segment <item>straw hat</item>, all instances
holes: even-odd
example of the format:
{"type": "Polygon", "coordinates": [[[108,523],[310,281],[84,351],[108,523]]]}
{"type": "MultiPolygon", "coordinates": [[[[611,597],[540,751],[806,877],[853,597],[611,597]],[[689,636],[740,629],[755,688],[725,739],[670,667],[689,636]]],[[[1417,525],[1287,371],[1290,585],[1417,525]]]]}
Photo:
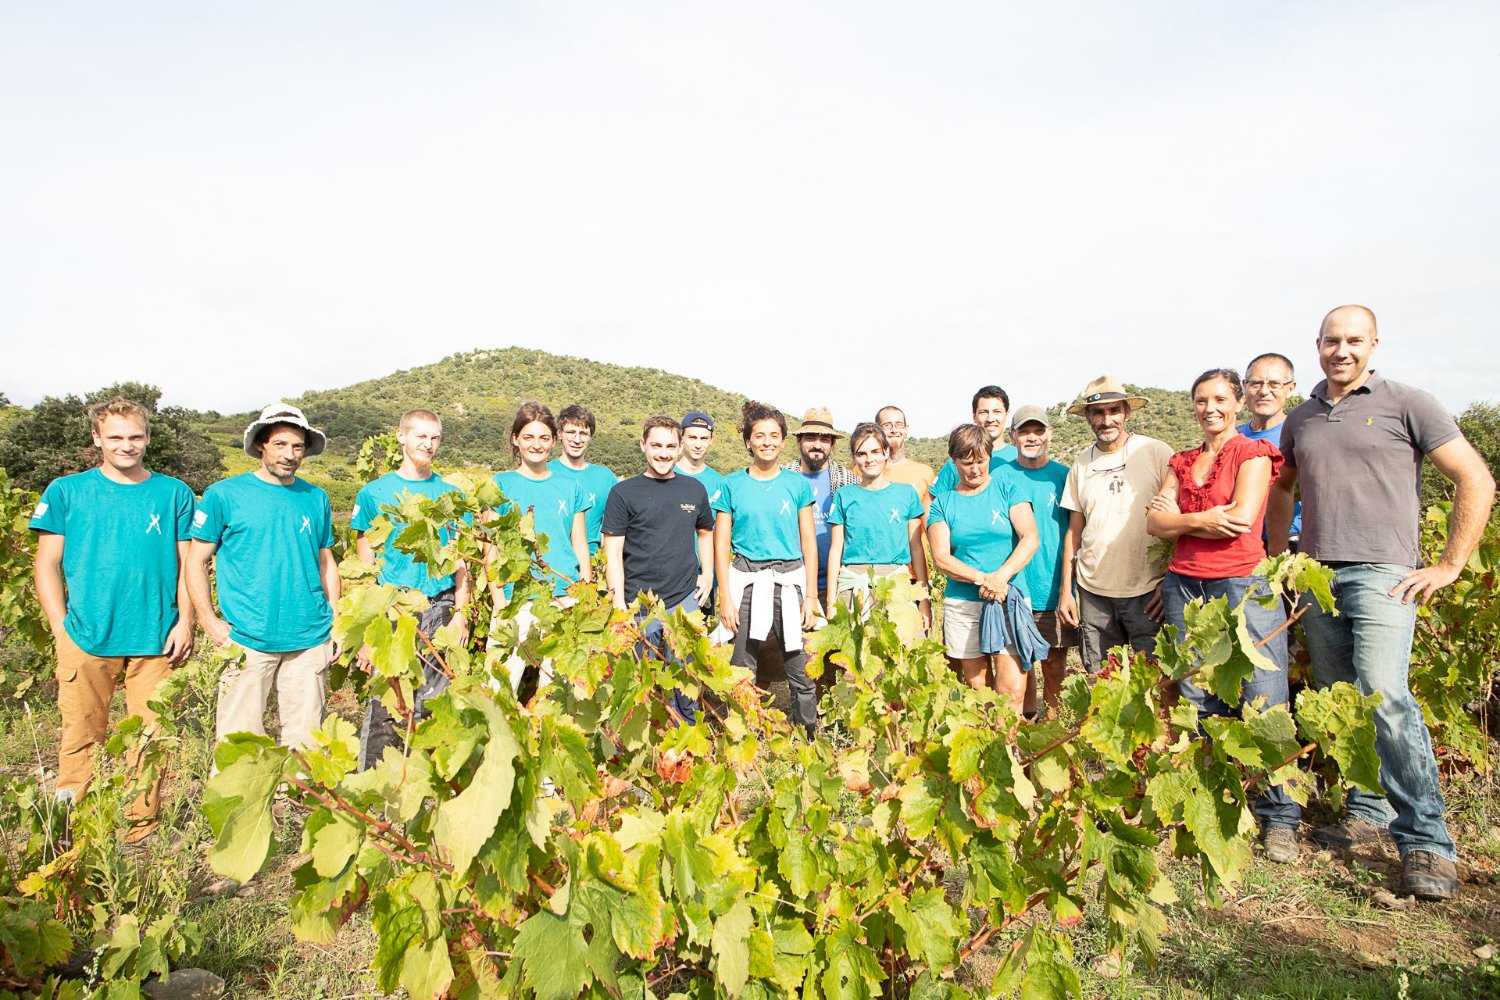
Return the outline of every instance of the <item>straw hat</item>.
{"type": "Polygon", "coordinates": [[[1130,410],[1135,411],[1150,404],[1146,397],[1127,393],[1123,385],[1115,376],[1103,375],[1087,384],[1081,395],[1081,401],[1068,408],[1067,412],[1072,415],[1083,414],[1089,405],[1120,400],[1125,401],[1130,410]]]}
{"type": "Polygon", "coordinates": [[[837,440],[846,436],[835,429],[832,422],[831,410],[826,407],[812,407],[805,412],[802,418],[801,426],[794,432],[794,436],[800,436],[804,434],[829,434],[837,440]]]}

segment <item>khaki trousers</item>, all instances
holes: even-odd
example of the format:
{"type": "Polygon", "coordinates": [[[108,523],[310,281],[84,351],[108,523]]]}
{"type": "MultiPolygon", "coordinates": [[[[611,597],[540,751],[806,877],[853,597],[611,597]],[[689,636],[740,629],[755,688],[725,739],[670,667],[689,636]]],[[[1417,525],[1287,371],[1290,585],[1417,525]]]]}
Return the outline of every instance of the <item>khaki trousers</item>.
{"type": "MultiPolygon", "coordinates": [[[[123,676],[128,714],[141,716],[147,732],[154,730],[157,717],[146,702],[160,681],[171,672],[167,657],[100,657],[84,652],[63,629],[56,642],[58,693],[61,726],[57,791],[71,793],[75,799],[81,798],[92,778],[93,747],[104,742],[108,735],[110,703],[123,676]]],[[[127,818],[145,827],[134,832],[139,836],[149,832],[158,813],[160,777],[126,808],[127,818]]],[[[139,765],[139,752],[132,752],[126,763],[133,772],[139,765]]]]}
{"type": "Polygon", "coordinates": [[[246,732],[264,736],[264,717],[269,696],[275,689],[280,723],[280,744],[301,750],[312,745],[311,733],[322,723],[327,687],[331,644],[324,643],[307,649],[277,653],[246,650],[243,659],[226,667],[220,678],[216,719],[216,741],[222,741],[229,733],[246,732]]]}

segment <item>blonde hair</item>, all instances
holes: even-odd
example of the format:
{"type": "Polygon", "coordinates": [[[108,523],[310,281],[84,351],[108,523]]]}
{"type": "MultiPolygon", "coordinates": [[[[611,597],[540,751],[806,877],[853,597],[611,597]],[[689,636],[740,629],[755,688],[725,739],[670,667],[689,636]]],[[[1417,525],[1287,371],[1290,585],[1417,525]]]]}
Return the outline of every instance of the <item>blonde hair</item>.
{"type": "Polygon", "coordinates": [[[441,428],[441,420],[432,410],[416,408],[404,412],[399,421],[398,430],[404,432],[409,429],[411,423],[416,420],[425,420],[438,424],[441,428]]]}
{"type": "Polygon", "coordinates": [[[88,408],[87,415],[93,432],[98,433],[104,419],[108,417],[124,417],[139,420],[146,428],[149,434],[150,424],[150,411],[141,404],[120,396],[116,396],[107,401],[97,402],[88,408]]]}

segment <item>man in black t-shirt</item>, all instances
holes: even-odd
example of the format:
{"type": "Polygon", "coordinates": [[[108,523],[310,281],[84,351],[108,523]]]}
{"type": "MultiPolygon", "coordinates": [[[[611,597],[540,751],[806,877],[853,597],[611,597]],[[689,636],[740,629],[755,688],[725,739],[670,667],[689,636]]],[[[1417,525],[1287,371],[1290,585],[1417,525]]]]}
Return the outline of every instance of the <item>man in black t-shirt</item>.
{"type": "MultiPolygon", "coordinates": [[[[624,611],[644,592],[660,598],[667,610],[697,611],[712,587],[712,514],[704,485],[692,477],[677,474],[674,467],[681,450],[681,427],[673,418],[662,416],[647,419],[639,445],[648,462],[645,473],[616,484],[607,497],[602,525],[603,545],[606,555],[606,578],[614,605],[624,611]]],[[[673,692],[674,709],[690,724],[696,720],[697,704],[679,692],[673,692]]],[[[663,630],[659,621],[646,625],[646,640],[661,650],[663,630]]]]}

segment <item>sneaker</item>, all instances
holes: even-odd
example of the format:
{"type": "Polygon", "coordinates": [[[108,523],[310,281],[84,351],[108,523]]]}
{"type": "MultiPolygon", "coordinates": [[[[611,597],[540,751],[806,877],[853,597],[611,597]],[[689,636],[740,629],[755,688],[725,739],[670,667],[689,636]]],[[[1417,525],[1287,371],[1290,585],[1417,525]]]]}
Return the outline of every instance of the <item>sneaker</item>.
{"type": "Polygon", "coordinates": [[[1444,900],[1453,896],[1459,887],[1455,863],[1432,852],[1423,850],[1413,850],[1404,859],[1400,886],[1402,892],[1426,900],[1444,900]]]}
{"type": "Polygon", "coordinates": [[[1300,846],[1296,831],[1285,827],[1269,827],[1263,832],[1262,843],[1266,858],[1275,863],[1286,864],[1298,861],[1300,857],[1300,846]]]}
{"type": "Polygon", "coordinates": [[[1315,830],[1312,835],[1317,842],[1327,847],[1344,848],[1351,848],[1356,846],[1390,840],[1389,831],[1365,820],[1347,815],[1336,824],[1315,830]]]}

